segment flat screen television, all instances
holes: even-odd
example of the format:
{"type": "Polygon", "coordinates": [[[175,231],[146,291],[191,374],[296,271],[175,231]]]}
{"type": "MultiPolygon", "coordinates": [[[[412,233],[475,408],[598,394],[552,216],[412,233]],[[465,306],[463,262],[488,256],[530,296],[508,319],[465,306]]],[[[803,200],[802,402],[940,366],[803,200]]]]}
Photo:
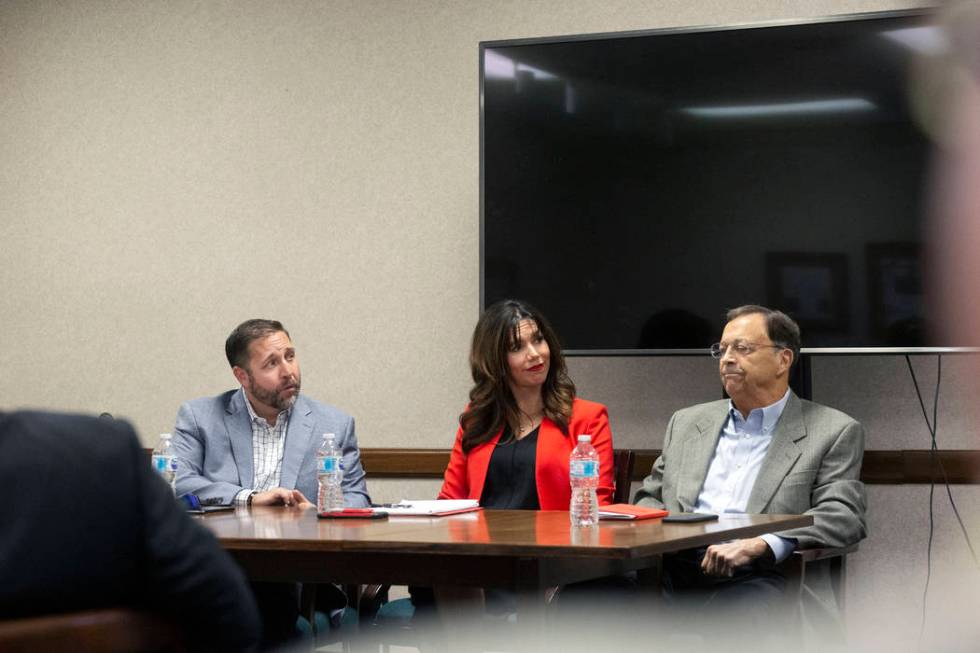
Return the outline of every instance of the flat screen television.
{"type": "Polygon", "coordinates": [[[702,353],[720,335],[726,309],[751,302],[785,310],[802,325],[806,352],[920,351],[922,347],[963,344],[931,342],[923,300],[921,258],[931,144],[912,111],[912,67],[918,56],[942,47],[943,35],[925,12],[891,12],[787,24],[664,30],[481,43],[481,307],[507,297],[528,300],[549,316],[570,354],[702,353]]]}

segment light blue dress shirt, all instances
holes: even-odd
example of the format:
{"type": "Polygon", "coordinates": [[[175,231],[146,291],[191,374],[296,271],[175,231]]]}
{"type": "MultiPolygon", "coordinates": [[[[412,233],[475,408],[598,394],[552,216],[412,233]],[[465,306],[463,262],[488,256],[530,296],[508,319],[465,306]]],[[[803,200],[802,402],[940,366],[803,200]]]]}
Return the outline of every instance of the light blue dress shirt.
{"type": "MultiPolygon", "coordinates": [[[[724,425],[709,469],[695,508],[695,512],[719,514],[732,513],[745,513],[749,498],[772,438],[772,432],[778,422],[791,392],[788,390],[780,400],[768,406],[752,410],[745,420],[730,400],[728,417],[724,425]]],[[[762,538],[766,541],[778,562],[786,558],[796,547],[796,540],[766,533],[762,538]]]]}

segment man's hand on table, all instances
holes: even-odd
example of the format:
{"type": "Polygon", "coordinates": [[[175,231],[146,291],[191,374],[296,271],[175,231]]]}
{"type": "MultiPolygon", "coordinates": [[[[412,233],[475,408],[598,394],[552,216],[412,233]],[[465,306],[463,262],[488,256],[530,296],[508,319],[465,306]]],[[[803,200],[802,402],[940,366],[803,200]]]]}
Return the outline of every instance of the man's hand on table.
{"type": "Polygon", "coordinates": [[[284,505],[288,507],[295,506],[302,508],[309,508],[315,506],[298,490],[279,487],[255,494],[252,498],[251,505],[255,506],[284,505]]]}

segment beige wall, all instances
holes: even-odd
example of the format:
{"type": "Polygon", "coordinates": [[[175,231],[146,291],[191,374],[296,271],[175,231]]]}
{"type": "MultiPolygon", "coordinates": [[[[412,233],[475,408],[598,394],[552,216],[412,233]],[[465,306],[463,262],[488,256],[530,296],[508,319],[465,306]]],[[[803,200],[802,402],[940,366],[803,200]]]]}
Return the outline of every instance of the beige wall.
{"type": "MultiPolygon", "coordinates": [[[[0,357],[0,408],[27,406],[110,413],[131,418],[147,442],[171,426],[180,401],[233,387],[221,345],[229,330],[245,317],[268,316],[284,320],[300,350],[306,392],[354,413],[362,446],[447,447],[468,388],[465,350],[478,308],[478,41],[520,37],[773,20],[921,6],[917,1],[719,1],[247,2],[6,2],[0,3],[0,314],[4,336],[0,357]]],[[[718,395],[712,363],[694,359],[647,359],[575,359],[569,364],[583,395],[610,404],[617,445],[658,447],[670,411],[718,395]]],[[[872,608],[891,595],[883,622],[902,637],[916,632],[922,574],[925,493],[922,488],[877,488],[872,494],[872,537],[854,560],[853,606],[872,608]]],[[[871,448],[926,447],[928,439],[901,359],[822,359],[815,364],[816,399],[844,408],[865,422],[871,448]]],[[[941,447],[976,448],[977,403],[959,385],[966,371],[953,359],[947,363],[940,417],[941,447]]],[[[947,513],[940,523],[945,564],[964,548],[947,513]]],[[[408,493],[411,484],[377,483],[379,495],[408,493]]]]}
{"type": "MultiPolygon", "coordinates": [[[[0,361],[0,404],[114,413],[131,419],[147,442],[171,426],[180,401],[233,387],[221,345],[233,325],[251,316],[273,316],[285,322],[298,345],[308,393],[354,413],[363,446],[446,446],[467,393],[466,348],[478,309],[478,41],[491,39],[796,18],[921,5],[917,2],[478,2],[0,2],[0,240],[4,253],[0,306],[6,340],[0,361]]],[[[626,375],[621,386],[635,399],[658,404],[657,417],[690,399],[682,391],[650,398],[626,375]]],[[[676,362],[658,359],[622,363],[655,388],[676,362]]],[[[624,444],[640,446],[647,430],[640,423],[623,432],[624,444]]],[[[579,382],[586,389],[596,361],[587,361],[579,382]]]]}

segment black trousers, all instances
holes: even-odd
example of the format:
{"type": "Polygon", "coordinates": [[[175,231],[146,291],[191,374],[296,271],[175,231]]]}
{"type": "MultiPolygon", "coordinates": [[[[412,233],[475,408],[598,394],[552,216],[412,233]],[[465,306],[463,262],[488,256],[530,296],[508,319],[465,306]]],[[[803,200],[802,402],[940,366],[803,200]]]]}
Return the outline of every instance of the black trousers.
{"type": "Polygon", "coordinates": [[[703,575],[700,566],[707,548],[701,547],[663,556],[663,594],[672,622],[680,629],[701,634],[710,642],[714,640],[749,649],[757,646],[760,633],[779,633],[786,614],[786,578],[774,564],[771,556],[737,569],[730,579],[703,575]]]}
{"type": "Polygon", "coordinates": [[[296,583],[252,582],[250,584],[263,621],[263,649],[274,648],[291,642],[297,638],[296,624],[299,612],[300,585],[296,583]]]}

